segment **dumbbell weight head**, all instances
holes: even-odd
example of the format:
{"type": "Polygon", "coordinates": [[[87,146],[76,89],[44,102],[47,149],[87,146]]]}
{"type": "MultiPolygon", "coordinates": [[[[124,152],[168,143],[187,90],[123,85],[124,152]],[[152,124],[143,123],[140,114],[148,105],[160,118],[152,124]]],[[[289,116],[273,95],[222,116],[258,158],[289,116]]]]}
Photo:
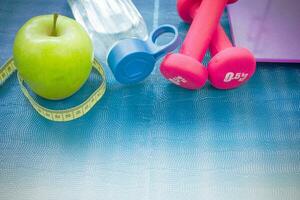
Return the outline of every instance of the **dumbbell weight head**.
{"type": "Polygon", "coordinates": [[[161,72],[164,76],[166,78],[175,84],[187,89],[197,89],[202,87],[205,85],[208,75],[208,73],[206,69],[199,61],[192,57],[182,54],[176,53],[174,54],[168,54],[165,58],[161,64],[160,70],[161,72]]]}
{"type": "Polygon", "coordinates": [[[223,50],[213,56],[208,65],[208,69],[209,79],[211,83],[215,88],[222,89],[232,89],[237,87],[248,81],[254,73],[256,68],[256,62],[254,57],[252,53],[246,48],[231,47],[223,50]]]}
{"type": "MultiPolygon", "coordinates": [[[[178,0],[177,3],[177,10],[179,15],[183,21],[187,23],[191,23],[192,22],[195,15],[196,10],[197,10],[202,2],[202,0],[178,0]]],[[[227,4],[229,4],[237,2],[239,0],[228,0],[227,4]]]]}
{"type": "Polygon", "coordinates": [[[234,47],[224,31],[223,27],[219,24],[211,40],[209,49],[212,57],[207,67],[208,72],[210,81],[213,86],[219,89],[232,89],[237,87],[241,85],[250,79],[254,73],[256,68],[256,62],[254,57],[252,53],[248,50],[244,48],[234,47]]]}

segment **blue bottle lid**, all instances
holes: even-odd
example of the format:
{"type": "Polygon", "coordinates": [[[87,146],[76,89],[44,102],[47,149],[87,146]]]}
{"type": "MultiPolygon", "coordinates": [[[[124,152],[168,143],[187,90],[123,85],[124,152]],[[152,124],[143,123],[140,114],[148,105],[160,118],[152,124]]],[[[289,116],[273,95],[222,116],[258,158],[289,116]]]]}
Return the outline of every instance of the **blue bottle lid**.
{"type": "Polygon", "coordinates": [[[146,41],[134,38],[126,39],[120,41],[115,44],[108,53],[107,62],[113,73],[117,81],[124,84],[135,83],[145,79],[152,71],[158,58],[175,49],[179,46],[180,42],[179,34],[177,30],[174,26],[170,25],[161,25],[151,33],[149,39],[146,41]],[[158,37],[165,33],[174,33],[174,38],[167,44],[160,46],[154,43],[158,37]]]}

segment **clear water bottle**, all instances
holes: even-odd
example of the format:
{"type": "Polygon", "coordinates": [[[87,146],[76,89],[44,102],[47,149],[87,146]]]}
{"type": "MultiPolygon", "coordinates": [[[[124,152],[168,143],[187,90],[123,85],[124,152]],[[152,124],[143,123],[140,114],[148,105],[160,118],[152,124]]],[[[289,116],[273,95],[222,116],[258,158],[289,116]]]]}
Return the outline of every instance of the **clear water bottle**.
{"type": "Polygon", "coordinates": [[[148,36],[148,33],[146,25],[142,17],[131,0],[67,0],[72,10],[73,14],[75,18],[86,30],[89,34],[93,41],[95,51],[95,55],[101,62],[105,63],[107,54],[110,49],[117,41],[128,38],[138,38],[144,40],[146,40],[148,36]]]}

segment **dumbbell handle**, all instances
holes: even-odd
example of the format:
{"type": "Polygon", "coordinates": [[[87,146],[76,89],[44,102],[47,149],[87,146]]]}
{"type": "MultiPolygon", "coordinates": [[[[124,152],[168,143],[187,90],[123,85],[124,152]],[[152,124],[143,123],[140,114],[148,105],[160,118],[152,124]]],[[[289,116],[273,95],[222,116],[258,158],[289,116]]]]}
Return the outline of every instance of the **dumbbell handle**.
{"type": "Polygon", "coordinates": [[[212,57],[223,50],[229,48],[233,46],[231,42],[225,32],[221,24],[218,24],[218,25],[213,36],[209,46],[210,52],[212,57]]]}
{"type": "Polygon", "coordinates": [[[186,36],[181,48],[180,53],[193,57],[200,61],[204,58],[207,48],[208,48],[214,33],[216,29],[224,9],[227,3],[227,0],[202,0],[201,6],[192,13],[193,21],[186,36]]]}

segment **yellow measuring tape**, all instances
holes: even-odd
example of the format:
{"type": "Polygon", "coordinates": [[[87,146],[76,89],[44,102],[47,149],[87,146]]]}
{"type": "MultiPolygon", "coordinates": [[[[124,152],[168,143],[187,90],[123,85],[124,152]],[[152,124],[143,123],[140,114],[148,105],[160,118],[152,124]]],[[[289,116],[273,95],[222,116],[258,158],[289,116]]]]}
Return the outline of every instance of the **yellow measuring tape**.
{"type": "MultiPolygon", "coordinates": [[[[106,88],[106,80],[104,71],[101,65],[94,58],[93,66],[97,71],[100,75],[102,79],[102,82],[98,88],[82,103],[78,106],[63,110],[54,110],[46,108],[42,106],[33,99],[24,85],[24,81],[18,72],[18,80],[22,91],[33,107],[39,114],[48,119],[54,121],[70,121],[80,117],[87,113],[101,98],[105,92],[106,88]]],[[[0,85],[2,85],[16,69],[14,62],[12,57],[0,68],[0,85]]]]}

